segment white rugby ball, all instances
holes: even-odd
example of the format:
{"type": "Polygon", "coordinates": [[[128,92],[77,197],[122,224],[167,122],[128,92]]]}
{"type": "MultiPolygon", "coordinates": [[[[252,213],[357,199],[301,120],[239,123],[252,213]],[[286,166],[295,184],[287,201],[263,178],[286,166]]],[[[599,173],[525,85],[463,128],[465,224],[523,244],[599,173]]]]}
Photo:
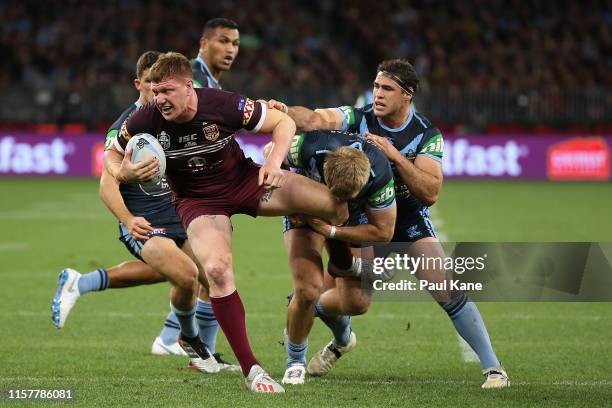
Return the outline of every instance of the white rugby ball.
{"type": "Polygon", "coordinates": [[[131,162],[136,163],[149,159],[150,157],[154,157],[159,161],[159,166],[157,176],[153,178],[153,180],[148,183],[142,183],[146,185],[154,185],[160,182],[165,175],[166,165],[166,158],[162,147],[154,136],[145,133],[141,133],[131,137],[126,146],[126,151],[132,149],[131,162]]]}

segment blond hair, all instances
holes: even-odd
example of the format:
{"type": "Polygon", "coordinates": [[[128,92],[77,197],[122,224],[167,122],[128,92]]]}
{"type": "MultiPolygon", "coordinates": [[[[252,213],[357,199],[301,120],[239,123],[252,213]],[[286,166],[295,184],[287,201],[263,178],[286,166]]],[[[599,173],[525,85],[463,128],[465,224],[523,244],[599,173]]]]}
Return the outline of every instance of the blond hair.
{"type": "Polygon", "coordinates": [[[169,78],[178,78],[193,79],[193,74],[189,60],[182,54],[175,52],[168,52],[160,55],[155,63],[151,66],[150,73],[150,81],[158,83],[169,78]]]}
{"type": "Polygon", "coordinates": [[[352,147],[345,146],[336,149],[327,154],[324,164],[324,175],[326,184],[334,196],[340,199],[345,200],[354,198],[363,188],[369,179],[370,173],[370,163],[366,155],[361,151],[352,147]]]}

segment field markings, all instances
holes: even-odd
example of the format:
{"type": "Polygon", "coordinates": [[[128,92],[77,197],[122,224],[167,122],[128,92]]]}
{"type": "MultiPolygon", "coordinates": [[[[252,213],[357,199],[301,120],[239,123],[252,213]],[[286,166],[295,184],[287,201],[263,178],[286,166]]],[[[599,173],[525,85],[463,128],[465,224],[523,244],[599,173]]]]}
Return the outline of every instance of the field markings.
{"type": "Polygon", "coordinates": [[[0,252],[11,252],[24,251],[28,249],[30,247],[29,243],[25,242],[0,242],[0,252]]]}
{"type": "MultiPolygon", "coordinates": [[[[459,344],[462,360],[467,363],[479,363],[480,359],[468,343],[456,332],[457,339],[459,344]]],[[[441,217],[436,207],[432,207],[430,210],[430,215],[433,221],[434,227],[439,240],[442,242],[448,242],[448,236],[444,230],[444,222],[441,217]]]]}

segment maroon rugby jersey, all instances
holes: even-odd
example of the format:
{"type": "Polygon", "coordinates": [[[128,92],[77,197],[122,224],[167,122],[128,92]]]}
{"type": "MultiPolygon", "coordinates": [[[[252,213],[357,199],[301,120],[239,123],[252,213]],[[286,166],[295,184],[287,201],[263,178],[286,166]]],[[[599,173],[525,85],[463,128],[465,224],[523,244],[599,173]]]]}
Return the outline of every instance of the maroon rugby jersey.
{"type": "Polygon", "coordinates": [[[153,102],[142,106],[127,119],[114,143],[114,147],[123,152],[128,141],[132,136],[141,133],[148,133],[156,137],[164,150],[167,164],[166,177],[175,195],[179,197],[210,197],[214,195],[221,195],[236,182],[244,167],[252,164],[251,159],[246,159],[242,150],[234,138],[235,132],[243,128],[257,132],[261,127],[266,117],[266,106],[242,95],[211,88],[195,89],[198,99],[197,113],[191,121],[186,123],[176,123],[165,120],[153,102]]]}

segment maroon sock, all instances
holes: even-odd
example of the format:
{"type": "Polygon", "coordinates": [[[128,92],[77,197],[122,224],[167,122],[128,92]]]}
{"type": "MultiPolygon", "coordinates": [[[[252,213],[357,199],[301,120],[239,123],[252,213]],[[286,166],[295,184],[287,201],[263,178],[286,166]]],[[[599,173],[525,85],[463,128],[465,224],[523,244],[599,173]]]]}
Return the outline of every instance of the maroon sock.
{"type": "Polygon", "coordinates": [[[242,369],[244,376],[247,376],[252,366],[258,363],[252,351],[247,337],[245,319],[245,310],[238,293],[235,291],[229,295],[222,297],[210,297],[211,305],[217,320],[223,331],[242,369]]]}
{"type": "Polygon", "coordinates": [[[333,239],[327,239],[326,242],[328,252],[331,262],[338,268],[345,270],[349,269],[352,265],[353,257],[348,243],[344,241],[341,241],[333,239]]]}

